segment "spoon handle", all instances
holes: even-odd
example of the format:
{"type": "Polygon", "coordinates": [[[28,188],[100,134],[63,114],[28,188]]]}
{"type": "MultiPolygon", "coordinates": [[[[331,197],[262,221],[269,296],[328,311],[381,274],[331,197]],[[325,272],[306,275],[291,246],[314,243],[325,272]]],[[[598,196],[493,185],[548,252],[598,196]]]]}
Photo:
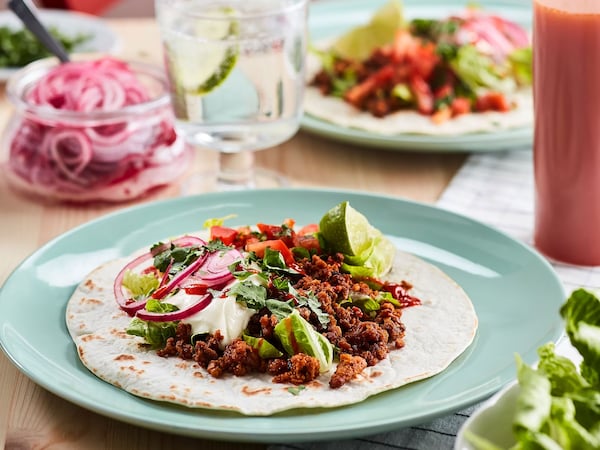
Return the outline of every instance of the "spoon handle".
{"type": "Polygon", "coordinates": [[[10,0],[8,3],[8,7],[19,17],[28,30],[32,32],[37,38],[53,55],[57,56],[62,63],[69,61],[69,57],[65,49],[60,42],[53,37],[45,26],[41,23],[36,15],[24,0],[10,0]]]}

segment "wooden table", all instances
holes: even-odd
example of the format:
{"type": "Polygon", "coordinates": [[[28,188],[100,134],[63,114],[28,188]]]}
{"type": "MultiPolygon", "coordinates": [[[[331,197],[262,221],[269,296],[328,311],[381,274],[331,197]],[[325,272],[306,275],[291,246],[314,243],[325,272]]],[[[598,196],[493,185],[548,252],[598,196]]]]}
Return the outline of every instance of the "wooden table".
{"type": "MultiPolygon", "coordinates": [[[[293,186],[309,186],[363,190],[428,202],[435,202],[467,155],[455,154],[425,154],[384,151],[338,143],[300,132],[290,141],[278,147],[260,152],[256,155],[257,165],[286,174],[293,186]]],[[[240,448],[241,444],[204,441],[157,432],[122,423],[88,411],[59,398],[33,383],[13,366],[0,351],[0,447],[9,450],[41,448],[48,449],[144,449],[176,448],[229,449],[240,448]]],[[[47,241],[78,225],[129,205],[106,205],[70,206],[37,202],[18,195],[10,189],[4,179],[0,178],[0,284],[4,282],[14,268],[26,257],[47,241]]],[[[161,63],[161,48],[157,29],[153,19],[119,19],[109,21],[110,26],[122,37],[121,57],[161,63]]],[[[170,186],[139,202],[145,202],[179,195],[178,186],[170,186]]],[[[2,90],[0,100],[0,124],[4,125],[10,113],[10,107],[2,90]]],[[[195,165],[213,164],[214,154],[199,152],[195,165]]],[[[243,445],[247,449],[265,448],[260,445],[243,445]]]]}

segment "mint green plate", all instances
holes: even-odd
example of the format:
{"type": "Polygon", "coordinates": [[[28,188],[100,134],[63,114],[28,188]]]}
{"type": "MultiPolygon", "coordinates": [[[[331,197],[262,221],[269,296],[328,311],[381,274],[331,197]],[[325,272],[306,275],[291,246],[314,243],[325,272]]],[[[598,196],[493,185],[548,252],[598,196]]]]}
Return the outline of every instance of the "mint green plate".
{"type": "Polygon", "coordinates": [[[266,442],[338,439],[377,433],[423,422],[457,410],[486,398],[515,378],[514,354],[518,352],[528,364],[534,362],[538,345],[559,339],[563,327],[558,311],[565,297],[561,284],[549,264],[530,248],[483,224],[438,208],[393,198],[345,191],[303,190],[290,189],[207,194],[142,205],[111,214],[78,227],[51,241],[29,257],[13,272],[0,291],[0,343],[3,350],[17,367],[35,382],[55,394],[85,408],[116,419],[156,430],[211,439],[266,442]],[[344,200],[348,200],[399,246],[434,263],[456,280],[472,298],[481,325],[472,345],[443,372],[429,379],[372,397],[361,403],[341,408],[292,411],[268,417],[249,417],[227,412],[188,409],[135,397],[97,378],[81,364],[65,325],[65,306],[75,287],[91,269],[112,258],[123,256],[167,237],[201,229],[204,219],[237,213],[237,224],[253,224],[260,221],[278,223],[289,217],[301,224],[317,222],[325,211],[344,200]]]}
{"type": "MultiPolygon", "coordinates": [[[[305,113],[301,123],[302,129],[311,133],[339,141],[364,146],[398,151],[439,152],[491,152],[522,147],[529,148],[532,144],[533,130],[531,126],[494,132],[465,134],[454,136],[435,136],[412,134],[404,134],[391,136],[340,126],[305,113]]],[[[314,2],[310,5],[309,18],[309,31],[311,41],[316,42],[334,38],[349,29],[367,22],[375,10],[389,0],[338,0],[314,2]]],[[[468,2],[441,0],[402,0],[406,18],[440,18],[463,11],[468,2]]],[[[474,2],[486,11],[499,14],[529,29],[531,25],[532,15],[531,4],[522,0],[479,0],[474,2]]]]}

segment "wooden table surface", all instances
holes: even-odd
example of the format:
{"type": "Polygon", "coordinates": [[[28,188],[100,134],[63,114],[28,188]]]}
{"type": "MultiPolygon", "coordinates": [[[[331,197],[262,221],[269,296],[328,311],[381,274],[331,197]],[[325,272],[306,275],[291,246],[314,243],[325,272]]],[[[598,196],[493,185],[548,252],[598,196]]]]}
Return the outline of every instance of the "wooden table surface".
{"type": "MultiPolygon", "coordinates": [[[[292,186],[306,186],[353,189],[397,196],[430,203],[436,200],[466,158],[464,154],[437,154],[384,151],[329,141],[300,131],[292,140],[275,148],[259,152],[256,156],[258,166],[281,172],[289,178],[292,186]]],[[[238,443],[206,441],[157,432],[119,422],[86,410],[51,394],[28,379],[0,351],[0,447],[9,450],[42,449],[113,449],[142,450],[172,448],[232,449],[243,447],[238,443]]],[[[4,178],[0,177],[0,286],[21,261],[47,241],[78,225],[129,205],[125,204],[75,206],[38,202],[21,196],[10,189],[4,178]]],[[[157,28],[152,19],[113,19],[107,23],[122,37],[121,57],[161,63],[161,50],[157,28]]],[[[138,202],[146,202],[180,195],[178,186],[170,186],[138,202]]],[[[4,94],[4,89],[0,87],[0,125],[4,126],[12,110],[4,94]]],[[[195,165],[214,164],[215,156],[209,152],[198,152],[195,165]]],[[[256,444],[243,444],[244,449],[259,449],[265,446],[256,444]]]]}

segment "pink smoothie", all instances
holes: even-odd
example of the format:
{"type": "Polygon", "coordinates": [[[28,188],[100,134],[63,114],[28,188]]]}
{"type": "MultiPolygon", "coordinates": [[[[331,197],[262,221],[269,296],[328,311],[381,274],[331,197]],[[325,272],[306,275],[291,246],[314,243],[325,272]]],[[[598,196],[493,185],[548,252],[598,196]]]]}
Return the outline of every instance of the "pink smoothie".
{"type": "Polygon", "coordinates": [[[534,96],[535,118],[534,153],[536,205],[534,241],[538,249],[552,259],[580,265],[600,265],[600,10],[593,3],[580,0],[563,1],[557,0],[534,0],[534,96]]]}

